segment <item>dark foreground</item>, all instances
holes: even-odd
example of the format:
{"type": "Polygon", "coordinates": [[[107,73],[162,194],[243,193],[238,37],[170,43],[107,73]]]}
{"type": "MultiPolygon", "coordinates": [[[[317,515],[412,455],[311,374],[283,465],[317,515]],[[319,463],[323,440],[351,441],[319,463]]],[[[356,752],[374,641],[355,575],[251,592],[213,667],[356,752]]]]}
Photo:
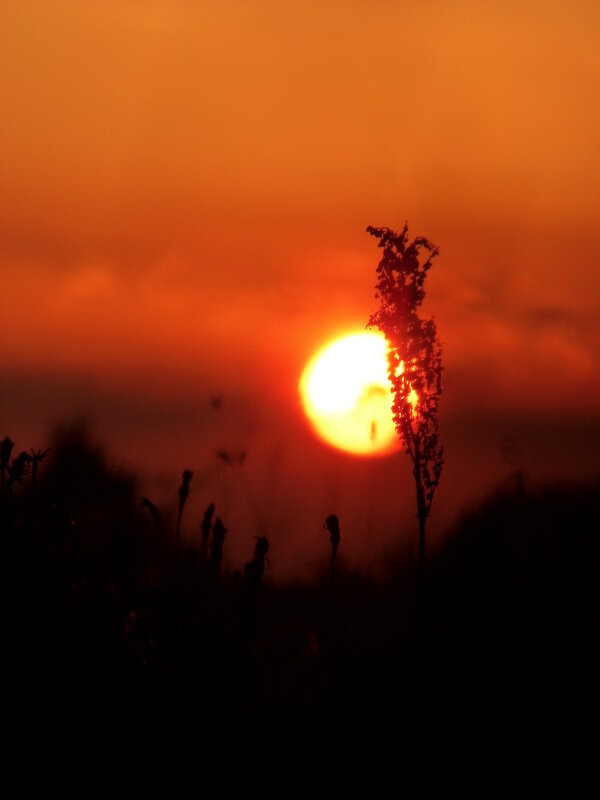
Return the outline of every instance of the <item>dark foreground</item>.
{"type": "Polygon", "coordinates": [[[326,572],[311,586],[275,587],[248,574],[226,575],[202,553],[177,547],[138,505],[133,482],[106,470],[100,457],[86,443],[72,443],[41,468],[37,482],[2,489],[2,772],[26,784],[77,786],[82,793],[109,780],[114,790],[129,786],[151,788],[166,780],[173,790],[192,781],[191,788],[267,792],[307,785],[313,791],[390,785],[393,793],[447,791],[487,795],[497,790],[520,793],[597,783],[600,547],[598,536],[598,486],[528,492],[519,486],[500,491],[449,535],[445,549],[429,562],[426,587],[418,592],[411,567],[390,566],[388,580],[375,583],[338,569],[332,587],[326,572]]]}

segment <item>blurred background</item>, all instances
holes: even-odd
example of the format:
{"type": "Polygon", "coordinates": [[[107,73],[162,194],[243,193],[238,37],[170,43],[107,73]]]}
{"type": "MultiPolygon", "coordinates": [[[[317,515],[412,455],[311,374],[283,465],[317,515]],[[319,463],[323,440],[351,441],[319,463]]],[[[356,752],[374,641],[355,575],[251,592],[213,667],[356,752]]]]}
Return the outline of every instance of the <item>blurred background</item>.
{"type": "Polygon", "coordinates": [[[374,289],[379,250],[364,230],[369,223],[428,237],[441,248],[426,284],[425,315],[434,315],[443,347],[445,388],[439,422],[447,458],[429,524],[434,545],[458,514],[517,472],[528,482],[577,481],[600,474],[599,363],[600,49],[600,7],[594,2],[358,2],[109,2],[4,2],[0,35],[0,263],[3,334],[0,338],[0,431],[23,449],[48,447],[56,426],[82,419],[114,465],[136,472],[140,491],[174,515],[182,469],[194,470],[183,538],[196,541],[203,509],[213,500],[229,531],[229,558],[248,556],[256,534],[270,537],[272,577],[309,574],[327,553],[326,514],[339,514],[343,540],[340,553],[350,564],[377,571],[393,552],[416,552],[415,502],[410,462],[402,453],[370,461],[335,452],[315,438],[300,409],[297,381],[309,357],[332,337],[363,329],[376,304],[374,289]]]}

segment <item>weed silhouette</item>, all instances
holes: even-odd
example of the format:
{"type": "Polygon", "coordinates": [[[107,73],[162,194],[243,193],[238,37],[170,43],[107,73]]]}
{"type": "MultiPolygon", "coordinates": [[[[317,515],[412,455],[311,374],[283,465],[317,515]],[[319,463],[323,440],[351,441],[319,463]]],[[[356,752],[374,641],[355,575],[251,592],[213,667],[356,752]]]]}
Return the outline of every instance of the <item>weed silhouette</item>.
{"type": "Polygon", "coordinates": [[[7,491],[7,475],[9,467],[11,454],[14,444],[9,437],[5,437],[0,446],[0,463],[2,487],[2,496],[6,501],[7,491]]]}
{"type": "Polygon", "coordinates": [[[181,520],[185,503],[189,494],[189,487],[193,474],[190,470],[184,470],[182,477],[182,482],[178,491],[179,499],[178,513],[176,526],[175,537],[176,544],[179,545],[180,539],[181,520]]]}
{"type": "Polygon", "coordinates": [[[425,526],[443,465],[443,448],[439,441],[438,428],[439,405],[442,392],[442,372],[441,349],[434,320],[422,320],[417,312],[425,297],[424,282],[433,260],[438,254],[438,248],[422,236],[408,241],[408,227],[406,223],[400,235],[387,228],[368,227],[367,232],[379,240],[379,247],[383,249],[383,255],[377,267],[378,280],[376,297],[380,302],[380,309],[370,316],[367,327],[375,327],[385,334],[388,344],[388,376],[394,396],[392,409],[397,432],[413,464],[419,525],[418,570],[422,586],[425,567],[425,526]],[[425,259],[420,255],[425,250],[425,259]]]}
{"type": "Polygon", "coordinates": [[[266,555],[269,550],[269,542],[267,537],[261,536],[256,537],[256,542],[253,559],[246,563],[244,571],[244,585],[246,592],[252,595],[257,591],[263,576],[265,568],[265,561],[266,555]]]}
{"type": "Polygon", "coordinates": [[[37,482],[38,466],[40,462],[44,460],[50,451],[50,447],[44,450],[31,450],[31,462],[32,466],[31,479],[31,488],[32,494],[35,494],[37,482]]]}
{"type": "Polygon", "coordinates": [[[161,516],[159,510],[155,504],[150,501],[147,497],[143,496],[141,499],[141,505],[143,508],[147,508],[150,514],[156,525],[161,537],[164,537],[164,528],[162,523],[161,516]]]}
{"type": "Polygon", "coordinates": [[[220,577],[221,565],[223,553],[223,546],[225,537],[227,530],[219,516],[217,517],[213,526],[212,533],[211,546],[209,560],[211,567],[213,576],[217,579],[220,577]]]}
{"type": "Polygon", "coordinates": [[[341,538],[338,516],[332,514],[327,517],[325,521],[325,526],[329,532],[332,549],[332,554],[330,568],[330,589],[333,589],[335,561],[337,552],[341,538]]]}
{"type": "Polygon", "coordinates": [[[206,562],[206,555],[208,539],[209,538],[212,526],[212,519],[215,509],[215,503],[211,503],[206,509],[201,524],[201,556],[202,562],[206,562]]]}

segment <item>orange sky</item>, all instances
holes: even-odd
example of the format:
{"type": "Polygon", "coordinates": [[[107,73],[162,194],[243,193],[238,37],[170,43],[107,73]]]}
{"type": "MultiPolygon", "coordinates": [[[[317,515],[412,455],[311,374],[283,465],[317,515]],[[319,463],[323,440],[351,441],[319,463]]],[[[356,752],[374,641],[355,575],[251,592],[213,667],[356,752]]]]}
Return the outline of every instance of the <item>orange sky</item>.
{"type": "MultiPolygon", "coordinates": [[[[425,311],[436,316],[446,371],[445,413],[450,418],[552,414],[559,419],[595,418],[599,400],[600,210],[600,8],[597,2],[258,2],[129,1],[85,3],[2,1],[0,35],[0,262],[3,327],[0,350],[4,389],[0,409],[0,429],[14,437],[79,412],[92,416],[102,431],[122,427],[142,449],[175,417],[185,429],[211,390],[223,391],[235,406],[282,422],[265,437],[293,450],[286,437],[310,436],[298,417],[297,380],[308,357],[331,336],[363,326],[373,309],[377,244],[364,231],[368,224],[400,228],[407,219],[411,235],[427,235],[441,250],[428,279],[425,311]]],[[[192,439],[198,448],[205,428],[199,424],[192,439]]],[[[246,423],[240,415],[235,435],[243,438],[246,423]]]]}

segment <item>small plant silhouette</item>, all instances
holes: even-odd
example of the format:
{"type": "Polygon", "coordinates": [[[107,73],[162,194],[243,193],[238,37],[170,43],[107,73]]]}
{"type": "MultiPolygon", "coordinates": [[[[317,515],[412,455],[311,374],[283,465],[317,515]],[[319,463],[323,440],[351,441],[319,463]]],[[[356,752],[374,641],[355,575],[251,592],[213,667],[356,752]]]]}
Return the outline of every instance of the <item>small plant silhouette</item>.
{"type": "Polygon", "coordinates": [[[30,475],[30,494],[35,497],[37,481],[38,464],[45,459],[51,448],[39,450],[31,449],[30,453],[22,450],[17,457],[11,459],[14,444],[9,437],[5,437],[0,444],[0,467],[2,491],[2,497],[11,500],[14,484],[23,485],[26,477],[30,475]]]}
{"type": "Polygon", "coordinates": [[[179,497],[179,505],[175,536],[176,544],[178,545],[180,541],[180,532],[183,509],[189,493],[189,485],[194,473],[189,470],[184,470],[182,477],[182,483],[178,491],[179,497]]]}
{"type": "Polygon", "coordinates": [[[253,559],[246,563],[244,573],[244,584],[247,591],[252,593],[257,591],[264,573],[266,555],[269,549],[269,542],[266,536],[256,537],[256,542],[253,559]]]}
{"type": "Polygon", "coordinates": [[[438,414],[442,388],[442,373],[441,350],[434,319],[425,320],[419,317],[418,310],[425,297],[424,282],[434,257],[438,256],[438,248],[424,237],[418,237],[409,243],[407,223],[399,234],[387,228],[368,227],[367,232],[379,240],[379,247],[383,249],[383,255],[377,267],[378,281],[376,286],[380,307],[369,319],[367,327],[375,327],[385,334],[388,344],[388,375],[394,397],[392,407],[396,429],[406,452],[411,457],[416,488],[419,529],[419,548],[418,567],[420,579],[423,578],[425,567],[425,526],[443,465],[443,448],[439,441],[438,428],[438,414]]]}
{"type": "Polygon", "coordinates": [[[7,490],[7,476],[9,469],[11,455],[14,444],[11,439],[7,436],[3,440],[0,446],[0,467],[2,487],[2,494],[5,499],[7,490]]]}
{"type": "Polygon", "coordinates": [[[222,559],[224,541],[227,530],[219,516],[217,517],[213,526],[210,559],[209,558],[214,578],[218,578],[220,574],[221,563],[222,559]]]}
{"type": "Polygon", "coordinates": [[[12,497],[14,483],[22,485],[24,480],[27,475],[29,469],[29,465],[33,459],[26,451],[22,451],[19,455],[11,461],[7,468],[8,474],[8,483],[7,481],[9,495],[12,497]]]}
{"type": "Polygon", "coordinates": [[[202,541],[201,548],[201,561],[205,563],[206,557],[207,544],[212,525],[212,519],[215,509],[215,504],[214,502],[209,505],[205,511],[201,526],[202,541]]]}
{"type": "Polygon", "coordinates": [[[50,447],[44,450],[31,450],[30,460],[32,464],[31,483],[32,493],[35,493],[37,482],[38,465],[47,455],[50,451],[50,447]]]}
{"type": "Polygon", "coordinates": [[[157,526],[159,532],[161,536],[164,536],[164,530],[159,510],[155,504],[146,497],[144,495],[141,499],[141,505],[143,508],[147,508],[149,512],[157,526]]]}
{"type": "Polygon", "coordinates": [[[332,513],[326,519],[324,524],[328,531],[329,531],[332,548],[332,555],[330,569],[330,586],[333,586],[334,574],[335,560],[341,537],[338,517],[332,513]]]}

